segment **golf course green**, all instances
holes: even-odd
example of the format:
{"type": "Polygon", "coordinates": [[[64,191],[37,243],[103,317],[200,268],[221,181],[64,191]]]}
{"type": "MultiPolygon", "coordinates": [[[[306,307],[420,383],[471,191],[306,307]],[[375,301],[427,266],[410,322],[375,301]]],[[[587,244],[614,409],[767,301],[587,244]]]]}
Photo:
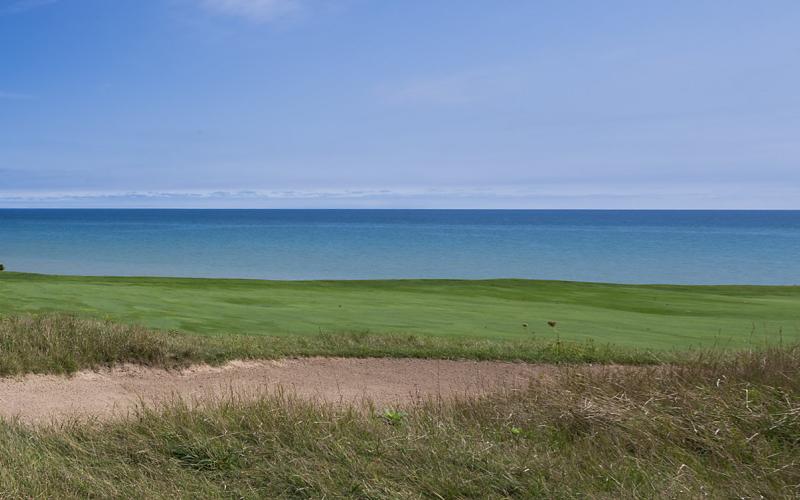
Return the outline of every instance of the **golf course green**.
{"type": "Polygon", "coordinates": [[[252,280],[60,276],[0,272],[0,315],[64,312],[163,329],[172,329],[202,334],[315,335],[324,332],[412,333],[419,335],[500,339],[557,338],[653,349],[678,349],[696,347],[735,348],[800,340],[800,287],[627,285],[523,280],[262,281],[252,280]]]}

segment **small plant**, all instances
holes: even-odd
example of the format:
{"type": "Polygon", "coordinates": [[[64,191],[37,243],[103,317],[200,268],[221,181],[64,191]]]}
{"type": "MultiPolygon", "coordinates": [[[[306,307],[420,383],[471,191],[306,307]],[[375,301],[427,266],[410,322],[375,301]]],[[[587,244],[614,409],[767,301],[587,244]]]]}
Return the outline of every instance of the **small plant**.
{"type": "Polygon", "coordinates": [[[523,432],[523,431],[521,428],[517,427],[511,427],[510,431],[512,435],[517,436],[521,436],[523,432]]]}
{"type": "Polygon", "coordinates": [[[4,271],[5,269],[4,265],[1,262],[0,264],[0,272],[4,271]]]}
{"type": "Polygon", "coordinates": [[[389,409],[385,409],[381,417],[389,424],[394,426],[398,426],[402,424],[408,416],[407,413],[397,410],[389,409]]]}

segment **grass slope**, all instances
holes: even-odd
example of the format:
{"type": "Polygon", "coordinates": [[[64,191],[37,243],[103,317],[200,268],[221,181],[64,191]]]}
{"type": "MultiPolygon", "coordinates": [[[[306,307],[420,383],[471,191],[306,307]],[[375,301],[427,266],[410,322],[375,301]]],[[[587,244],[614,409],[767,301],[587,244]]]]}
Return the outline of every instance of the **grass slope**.
{"type": "Polygon", "coordinates": [[[285,282],[277,281],[203,279],[58,276],[0,272],[0,314],[67,312],[160,328],[207,334],[236,333],[275,335],[318,335],[321,331],[338,332],[369,331],[375,333],[412,334],[479,339],[526,339],[532,336],[548,339],[587,340],[631,347],[665,349],[698,346],[744,347],[769,342],[800,340],[800,287],[623,285],[519,280],[457,281],[447,280],[336,281],[285,282]],[[546,321],[558,321],[555,330],[546,321]]]}
{"type": "Polygon", "coordinates": [[[35,429],[11,422],[0,422],[0,498],[587,498],[796,498],[800,489],[800,350],[786,347],[679,366],[586,372],[584,368],[565,368],[559,377],[522,391],[457,402],[436,402],[387,414],[383,408],[349,408],[315,405],[278,396],[247,403],[233,398],[208,407],[191,409],[178,403],[156,410],[143,410],[130,421],[114,423],[75,423],[35,429]]]}
{"type": "Polygon", "coordinates": [[[71,373],[78,370],[128,363],[171,369],[199,363],[215,364],[237,359],[272,359],[301,356],[392,357],[521,361],[553,363],[653,364],[674,357],[592,343],[574,343],[561,341],[461,339],[442,337],[384,334],[347,333],[306,336],[247,336],[241,335],[209,336],[147,329],[139,326],[84,319],[66,315],[45,315],[41,316],[9,316],[0,318],[0,376],[34,373],[71,373]]]}

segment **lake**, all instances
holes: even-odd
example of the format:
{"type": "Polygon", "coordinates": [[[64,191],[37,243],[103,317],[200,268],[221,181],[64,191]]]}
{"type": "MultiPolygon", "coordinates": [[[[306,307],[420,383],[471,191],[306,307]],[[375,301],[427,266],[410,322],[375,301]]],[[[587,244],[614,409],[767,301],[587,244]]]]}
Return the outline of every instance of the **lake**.
{"type": "Polygon", "coordinates": [[[153,209],[117,210],[1,209],[0,214],[0,261],[11,271],[88,275],[146,275],[280,279],[491,278],[501,277],[635,283],[728,284],[800,284],[800,211],[617,211],[595,210],[167,210],[153,209]]]}

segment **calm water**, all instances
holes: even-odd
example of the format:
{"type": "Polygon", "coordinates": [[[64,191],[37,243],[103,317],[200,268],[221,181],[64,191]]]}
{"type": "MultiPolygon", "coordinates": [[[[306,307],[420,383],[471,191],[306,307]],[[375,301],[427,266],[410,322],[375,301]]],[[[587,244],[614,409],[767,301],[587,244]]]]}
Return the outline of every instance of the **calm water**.
{"type": "Polygon", "coordinates": [[[510,277],[640,283],[713,283],[800,284],[800,211],[622,211],[276,210],[0,210],[0,260],[8,270],[66,274],[237,277],[278,279],[365,278],[475,278],[510,277]]]}

